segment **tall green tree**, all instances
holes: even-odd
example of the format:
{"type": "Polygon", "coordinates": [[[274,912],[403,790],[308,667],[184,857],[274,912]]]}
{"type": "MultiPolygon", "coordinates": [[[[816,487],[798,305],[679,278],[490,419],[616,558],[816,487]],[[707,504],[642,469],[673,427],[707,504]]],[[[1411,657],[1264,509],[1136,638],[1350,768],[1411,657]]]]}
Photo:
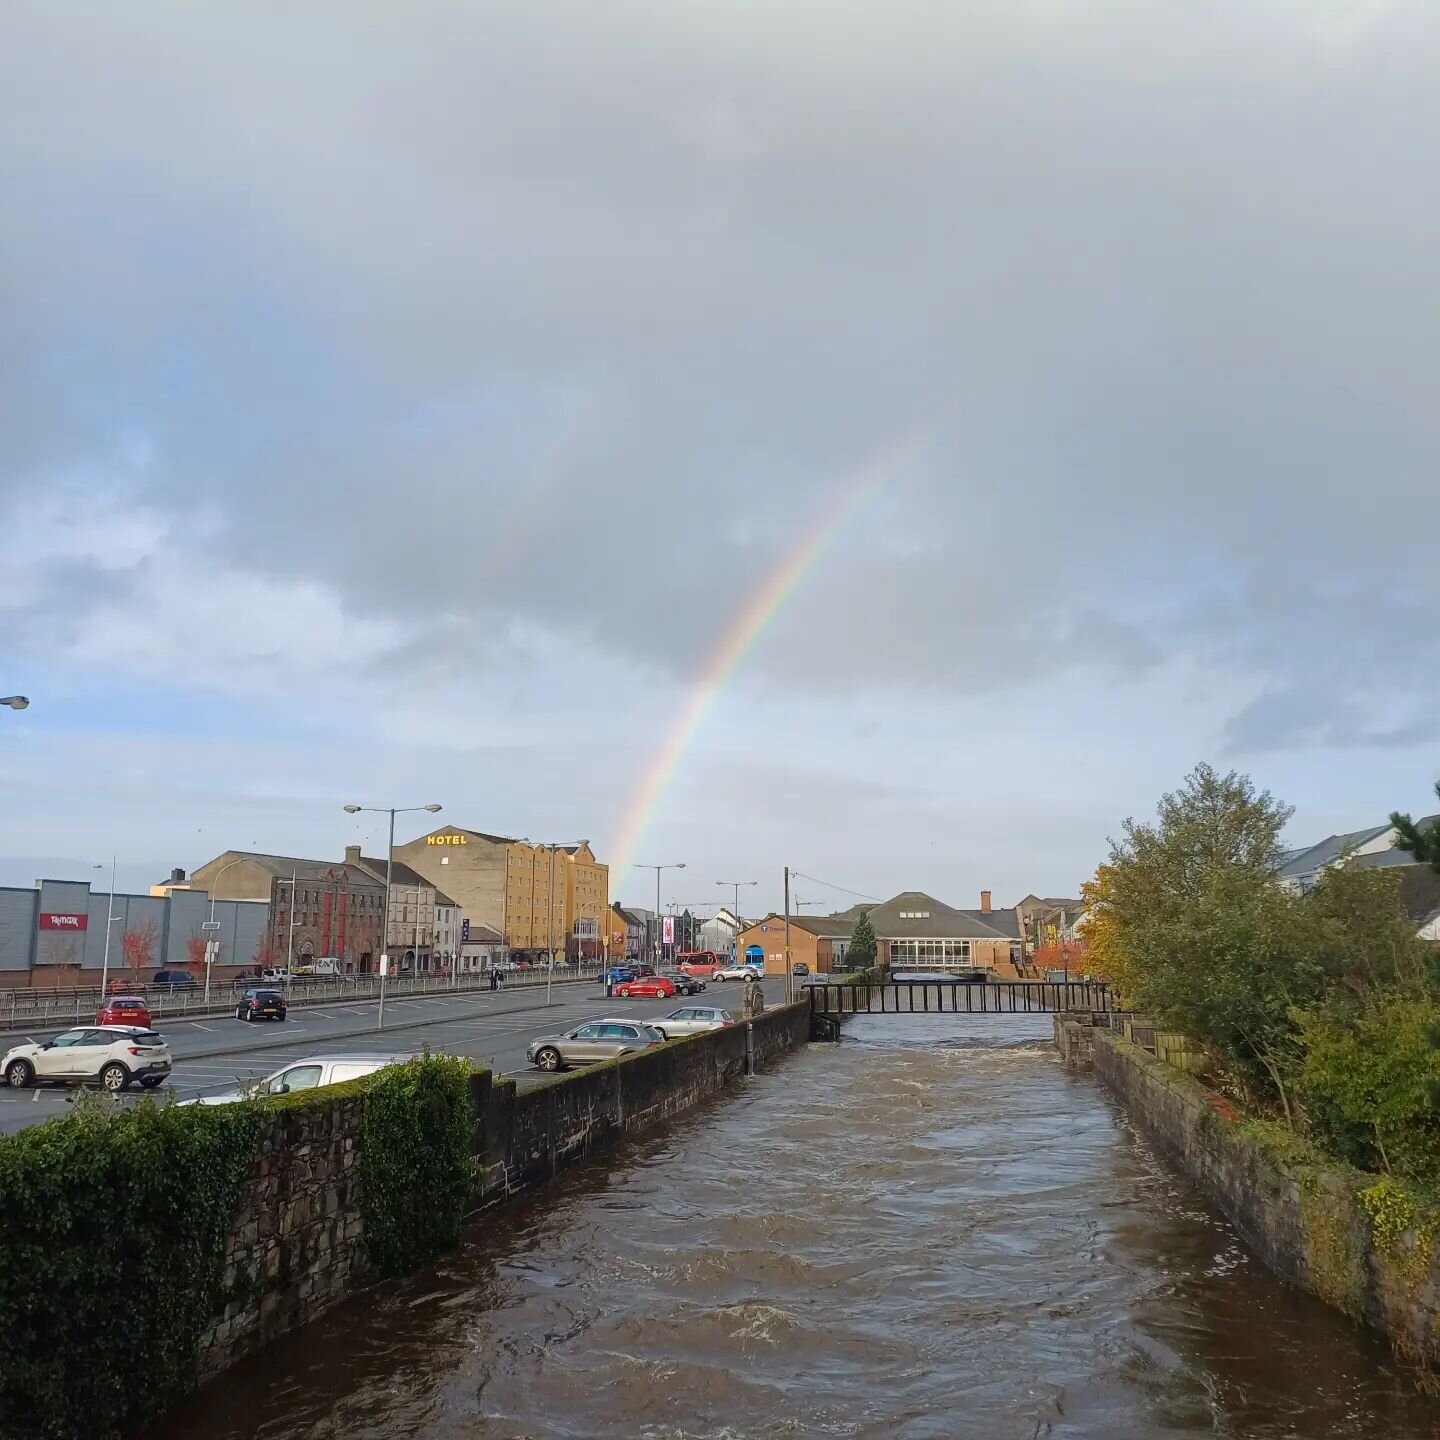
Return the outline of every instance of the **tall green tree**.
{"type": "MultiPolygon", "coordinates": [[[[1409,852],[1419,864],[1427,864],[1440,874],[1440,819],[1433,819],[1426,823],[1417,823],[1407,814],[1392,812],[1389,819],[1397,832],[1393,847],[1409,852]]],[[[1440,781],[1435,786],[1436,795],[1440,799],[1440,781]]]]}
{"type": "Polygon", "coordinates": [[[1189,774],[1180,788],[1162,797],[1154,822],[1127,821],[1122,838],[1112,843],[1107,870],[1106,922],[1135,1005],[1218,1052],[1246,1090],[1280,1101],[1288,1113],[1287,1078],[1294,1066],[1295,1027],[1290,1010],[1316,996],[1320,975],[1319,962],[1308,953],[1294,918],[1298,901],[1274,884],[1281,854],[1280,834],[1292,811],[1235,771],[1223,775],[1203,763],[1189,774]]]}
{"type": "Polygon", "coordinates": [[[855,924],[847,951],[847,961],[851,969],[868,969],[874,965],[877,947],[875,934],[867,910],[862,912],[855,924]]]}

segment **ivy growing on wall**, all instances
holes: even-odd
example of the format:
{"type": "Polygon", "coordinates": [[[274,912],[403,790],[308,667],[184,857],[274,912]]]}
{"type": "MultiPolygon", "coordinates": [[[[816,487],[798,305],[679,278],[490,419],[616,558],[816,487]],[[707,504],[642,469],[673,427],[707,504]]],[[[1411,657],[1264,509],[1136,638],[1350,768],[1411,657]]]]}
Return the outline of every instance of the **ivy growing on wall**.
{"type": "Polygon", "coordinates": [[[259,1117],[254,1106],[158,1108],[148,1101],[126,1111],[81,1101],[73,1115],[0,1138],[0,1435],[42,1440],[109,1440],[163,1409],[193,1384],[200,1337],[211,1320],[227,1227],[250,1167],[259,1117]]]}
{"type": "Polygon", "coordinates": [[[469,1093],[470,1064],[454,1057],[428,1054],[378,1073],[366,1089],[362,1126],[361,1168],[366,1245],[372,1260],[387,1276],[407,1273],[458,1243],[462,1219],[474,1189],[475,1167],[471,1155],[472,1116],[469,1093]]]}

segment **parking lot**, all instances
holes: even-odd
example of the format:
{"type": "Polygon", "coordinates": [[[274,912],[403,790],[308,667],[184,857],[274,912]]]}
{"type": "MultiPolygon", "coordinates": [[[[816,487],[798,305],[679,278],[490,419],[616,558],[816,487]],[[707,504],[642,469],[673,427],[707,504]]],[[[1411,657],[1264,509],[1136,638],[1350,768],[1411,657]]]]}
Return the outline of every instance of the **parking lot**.
{"type": "MultiPolygon", "coordinates": [[[[462,1056],[525,1084],[542,1077],[525,1062],[525,1047],[530,1039],[570,1028],[586,1020],[609,1015],[642,1018],[659,1016],[687,1002],[679,996],[669,1000],[606,999],[602,986],[590,981],[555,987],[552,1005],[546,1006],[542,989],[386,1001],[384,1029],[377,1029],[377,1005],[364,1002],[293,1011],[287,1021],[249,1024],[224,1016],[156,1025],[170,1046],[175,1064],[170,1083],[151,1093],[157,1098],[187,1099],[234,1088],[236,1082],[262,1078],[290,1062],[311,1055],[345,1053],[408,1053],[426,1046],[462,1056]]],[[[0,1084],[0,1133],[9,1133],[66,1112],[74,1092],[52,1087],[17,1091],[0,1084]]],[[[724,1006],[740,1016],[744,982],[712,983],[703,1001],[724,1006]]],[[[767,1006],[783,1003],[786,991],[783,976],[764,981],[767,1006]]],[[[112,1103],[134,1104],[140,1096],[132,1089],[112,1103]]],[[[35,1039],[50,1038],[52,1031],[31,1033],[35,1039]]],[[[5,1039],[6,1046],[23,1035],[5,1039]]]]}

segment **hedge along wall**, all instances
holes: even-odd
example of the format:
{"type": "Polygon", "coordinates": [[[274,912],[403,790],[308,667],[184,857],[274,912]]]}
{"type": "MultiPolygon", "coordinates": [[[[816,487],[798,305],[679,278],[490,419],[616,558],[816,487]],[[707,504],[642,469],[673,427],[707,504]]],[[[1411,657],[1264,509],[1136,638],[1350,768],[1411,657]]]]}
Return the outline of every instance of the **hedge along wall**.
{"type": "Polygon", "coordinates": [[[1427,1367],[1440,1366],[1440,1219],[1433,1202],[1391,1178],[1360,1172],[1322,1155],[1280,1126],[1245,1121],[1229,1102],[1186,1074],[1109,1031],[1091,1030],[1094,1073],[1117,1095],[1142,1132],[1207,1194],[1261,1259],[1277,1273],[1388,1336],[1400,1354],[1427,1367]]]}
{"type": "MultiPolygon", "coordinates": [[[[464,1214],[548,1178],[582,1157],[665,1120],[733,1085],[745,1072],[746,1030],[739,1024],[571,1074],[524,1092],[450,1057],[429,1056],[355,1082],[233,1106],[83,1106],[72,1116],[0,1138],[0,1436],[44,1440],[111,1440],[163,1409],[197,1383],[376,1279],[413,1270],[458,1241],[464,1214]]],[[[808,1004],[771,1009],[751,1023],[752,1054],[758,1066],[806,1042],[808,1004]]]]}
{"type": "Polygon", "coordinates": [[[129,1110],[83,1102],[75,1114],[0,1139],[0,1436],[48,1440],[103,1440],[122,1435],[248,1350],[302,1321],[374,1275],[419,1264],[456,1237],[473,1185],[468,1064],[430,1056],[353,1083],[235,1106],[158,1106],[147,1100],[129,1110]],[[403,1228],[395,1198],[409,1189],[427,1196],[428,1226],[403,1228]]]}

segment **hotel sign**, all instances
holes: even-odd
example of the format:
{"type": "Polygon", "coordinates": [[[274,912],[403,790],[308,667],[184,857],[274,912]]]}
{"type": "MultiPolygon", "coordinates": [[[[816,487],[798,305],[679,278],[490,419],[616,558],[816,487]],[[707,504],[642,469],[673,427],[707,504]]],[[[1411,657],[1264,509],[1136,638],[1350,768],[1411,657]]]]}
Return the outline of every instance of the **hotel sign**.
{"type": "Polygon", "coordinates": [[[468,844],[468,836],[461,834],[440,834],[426,836],[426,844],[432,846],[462,846],[468,844]]]}

